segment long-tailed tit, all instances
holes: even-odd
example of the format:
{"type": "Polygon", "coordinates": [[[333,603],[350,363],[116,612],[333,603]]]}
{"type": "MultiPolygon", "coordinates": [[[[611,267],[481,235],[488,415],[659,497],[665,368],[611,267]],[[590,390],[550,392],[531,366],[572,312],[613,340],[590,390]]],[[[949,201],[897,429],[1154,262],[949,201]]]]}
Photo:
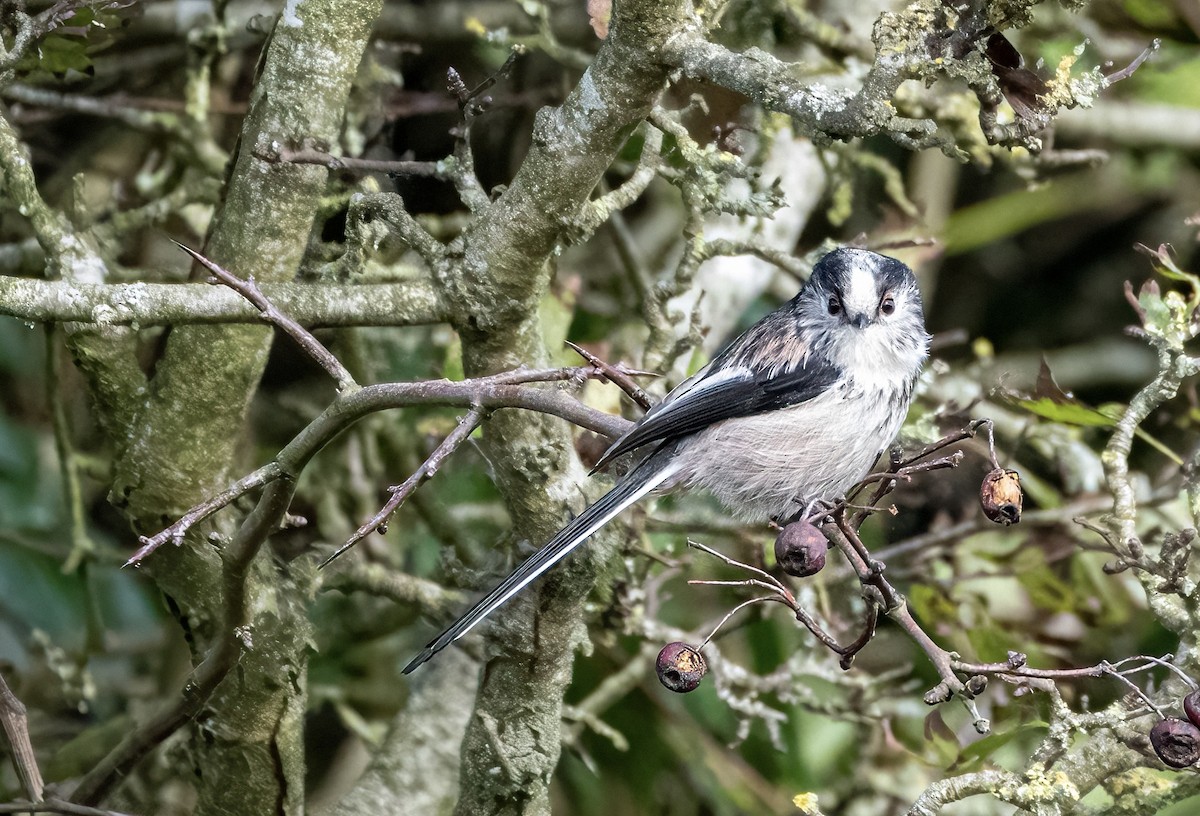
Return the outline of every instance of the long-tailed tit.
{"type": "Polygon", "coordinates": [[[642,447],[650,451],[606,494],[596,501],[433,641],[402,670],[409,673],[463,635],[642,496],[678,488],[706,488],[732,512],[750,522],[792,520],[818,500],[836,498],[863,477],[896,435],[907,413],[928,346],[918,285],[912,271],[900,261],[865,250],[844,248],[828,253],[816,264],[808,282],[793,299],[752,326],[700,371],[677,386],[607,450],[596,467],[642,447]]]}

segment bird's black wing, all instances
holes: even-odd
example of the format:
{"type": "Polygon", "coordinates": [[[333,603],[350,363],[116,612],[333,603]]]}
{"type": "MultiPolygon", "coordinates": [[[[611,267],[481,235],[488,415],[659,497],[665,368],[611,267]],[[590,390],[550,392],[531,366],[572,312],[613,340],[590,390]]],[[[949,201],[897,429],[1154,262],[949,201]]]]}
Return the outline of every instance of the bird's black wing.
{"type": "Polygon", "coordinates": [[[707,368],[683,383],[639,420],[637,424],[615,442],[596,464],[596,470],[623,454],[655,441],[675,439],[698,431],[723,420],[786,408],[809,400],[825,391],[842,376],[841,369],[823,358],[808,357],[799,365],[781,370],[730,363],[730,358],[723,355],[707,368]]]}

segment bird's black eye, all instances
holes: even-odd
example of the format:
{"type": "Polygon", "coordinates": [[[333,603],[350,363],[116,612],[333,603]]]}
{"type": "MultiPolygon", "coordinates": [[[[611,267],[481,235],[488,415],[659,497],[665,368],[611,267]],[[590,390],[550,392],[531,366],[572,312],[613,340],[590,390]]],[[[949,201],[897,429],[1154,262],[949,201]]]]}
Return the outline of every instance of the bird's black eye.
{"type": "Polygon", "coordinates": [[[891,315],[895,310],[896,306],[894,298],[890,295],[883,298],[880,304],[880,312],[885,315],[891,315]]]}
{"type": "Polygon", "coordinates": [[[828,312],[831,315],[836,315],[840,313],[841,309],[841,302],[837,295],[830,295],[827,306],[828,312]]]}

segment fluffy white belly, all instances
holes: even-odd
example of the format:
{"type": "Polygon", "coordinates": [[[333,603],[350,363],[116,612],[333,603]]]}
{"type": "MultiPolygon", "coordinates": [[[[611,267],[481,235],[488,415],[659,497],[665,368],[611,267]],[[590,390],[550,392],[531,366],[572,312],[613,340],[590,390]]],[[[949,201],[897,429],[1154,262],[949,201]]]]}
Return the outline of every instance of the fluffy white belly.
{"type": "Polygon", "coordinates": [[[785,520],[802,511],[809,502],[818,499],[836,499],[867,473],[881,451],[892,441],[907,410],[897,392],[856,390],[843,385],[798,406],[720,422],[689,438],[677,454],[680,467],[668,486],[700,486],[712,492],[729,510],[747,521],[761,522],[771,518],[785,520]]]}

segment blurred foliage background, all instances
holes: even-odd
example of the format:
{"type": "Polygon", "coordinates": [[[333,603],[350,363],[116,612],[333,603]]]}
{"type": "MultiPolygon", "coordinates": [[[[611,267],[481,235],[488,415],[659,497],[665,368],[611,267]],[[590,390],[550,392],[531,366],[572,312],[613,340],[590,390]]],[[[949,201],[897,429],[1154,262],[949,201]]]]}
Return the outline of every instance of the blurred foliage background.
{"type": "MultiPolygon", "coordinates": [[[[1098,456],[1109,431],[1066,412],[1032,411],[1014,395],[1034,395],[1043,358],[1063,391],[1092,406],[1124,403],[1156,373],[1154,353],[1122,329],[1136,320],[1121,287],[1148,279],[1152,265],[1133,246],[1171,243],[1180,266],[1194,269],[1200,197],[1200,12],[1187,0],[1100,0],[1078,6],[1040,5],[1030,26],[1008,34],[1029,65],[1046,76],[1086,38],[1078,71],[1110,60],[1122,66],[1157,37],[1163,46],[1135,75],[1104,92],[1093,111],[1065,113],[1040,156],[981,147],[966,164],[932,151],[910,154],[884,138],[820,145],[810,159],[815,206],[785,251],[798,257],[865,235],[870,246],[888,246],[919,270],[936,348],[905,438],[915,444],[981,415],[996,417],[1002,462],[1021,471],[1031,518],[1014,528],[994,528],[979,515],[975,496],[986,464],[976,443],[961,469],[924,475],[896,495],[898,515],[870,522],[863,535],[879,551],[953,528],[960,533],[884,558],[922,623],[943,645],[980,660],[1002,660],[1011,648],[1044,667],[1078,666],[1177,649],[1129,574],[1109,575],[1091,534],[1070,521],[1107,508],[1098,456]]],[[[694,814],[794,813],[793,796],[816,791],[826,814],[899,813],[933,779],[987,766],[1022,768],[1045,730],[1045,702],[995,683],[982,702],[994,733],[980,738],[961,707],[927,708],[920,699],[937,675],[902,634],[886,625],[847,675],[780,609],[739,614],[719,641],[725,657],[764,677],[784,666],[804,682],[752,695],[765,710],[749,717],[712,683],[683,698],[660,688],[638,641],[612,622],[578,663],[568,703],[583,702],[635,659],[643,669],[592,724],[572,723],[555,786],[556,813],[694,814]]],[[[56,331],[0,317],[0,670],[31,711],[33,735],[48,781],[67,780],[87,769],[150,705],[175,690],[189,665],[186,642],[160,594],[136,572],[117,568],[137,542],[107,498],[109,456],[56,331]],[[79,503],[69,502],[62,455],[79,470],[79,503]]],[[[188,264],[167,239],[198,245],[215,201],[182,154],[194,148],[154,127],[153,113],[183,111],[187,66],[212,61],[211,116],[218,145],[232,149],[272,8],[231,3],[242,18],[215,42],[216,28],[174,14],[186,3],[105,3],[74,12],[2,92],[5,113],[28,143],[44,196],[112,226],[106,252],[139,279],[183,280],[188,264]],[[128,229],[120,218],[171,195],[184,204],[128,229]]],[[[473,150],[485,188],[507,184],[525,152],[537,108],[561,101],[597,44],[582,3],[484,3],[498,18],[473,17],[473,3],[395,3],[360,74],[346,140],[368,157],[437,160],[451,153],[458,111],[444,84],[451,66],[472,86],[497,69],[514,41],[530,46],[473,126],[473,150]]],[[[332,584],[313,601],[307,751],[311,807],[332,803],[350,786],[410,692],[397,670],[431,633],[413,609],[332,584]]],[[[761,562],[770,533],[733,527],[704,497],[662,500],[633,520],[628,557],[594,599],[597,620],[625,614],[635,593],[671,626],[700,633],[747,594],[686,584],[690,577],[732,577],[728,568],[683,546],[687,534],[745,560],[761,562]]],[[[453,426],[455,412],[411,409],[366,420],[325,450],[306,471],[293,511],[310,523],[276,537],[280,558],[326,553],[378,507],[385,484],[400,482],[453,426]]],[[[497,546],[509,528],[480,453],[466,446],[355,557],[471,589],[505,566],[497,546]]],[[[542,307],[563,335],[610,359],[639,363],[645,326],[614,228],[606,227],[558,257],[557,285],[542,307]]],[[[731,47],[766,46],[784,57],[835,60],[863,41],[874,14],[855,3],[733,2],[721,29],[731,47]],[[815,47],[812,19],[833,25],[846,50],[815,47]]],[[[321,335],[364,382],[462,376],[457,341],[445,327],[325,331],[321,335]]],[[[286,339],[277,339],[255,409],[245,471],[268,458],[326,404],[332,386],[286,339]]],[[[1160,446],[1138,442],[1133,462],[1151,506],[1144,529],[1186,527],[1177,462],[1195,446],[1197,397],[1190,384],[1143,428],[1160,446]]],[[[304,275],[321,278],[344,240],[347,190],[394,189],[432,231],[453,236],[464,216],[449,182],[339,173],[304,275]]],[[[622,218],[648,269],[670,268],[686,218],[673,187],[659,180],[622,218]]],[[[714,125],[737,124],[732,138],[751,164],[771,133],[788,128],[727,93],[693,87],[672,92],[706,94],[709,109],[686,118],[693,139],[710,143],[714,125]]],[[[845,569],[830,569],[805,584],[805,597],[836,632],[853,632],[858,592],[845,569]]],[[[0,202],[0,263],[7,274],[38,274],[27,225],[8,203],[0,202]]],[[[726,337],[794,293],[798,280],[780,270],[730,322],[726,337]]],[[[1062,686],[1071,706],[1099,708],[1124,692],[1110,681],[1078,681],[1062,686]]],[[[609,387],[589,385],[584,397],[596,405],[635,414],[609,387]]],[[[947,814],[1007,813],[1012,807],[977,798],[946,809],[947,814]]],[[[667,380],[706,361],[720,338],[710,336],[667,380]]],[[[638,156],[636,139],[609,179],[618,186],[638,156]]],[[[0,770],[0,800],[17,796],[15,775],[0,770]]],[[[163,330],[147,329],[140,338],[149,360],[163,330]]],[[[164,811],[186,812],[187,796],[180,794],[164,811]]]]}

